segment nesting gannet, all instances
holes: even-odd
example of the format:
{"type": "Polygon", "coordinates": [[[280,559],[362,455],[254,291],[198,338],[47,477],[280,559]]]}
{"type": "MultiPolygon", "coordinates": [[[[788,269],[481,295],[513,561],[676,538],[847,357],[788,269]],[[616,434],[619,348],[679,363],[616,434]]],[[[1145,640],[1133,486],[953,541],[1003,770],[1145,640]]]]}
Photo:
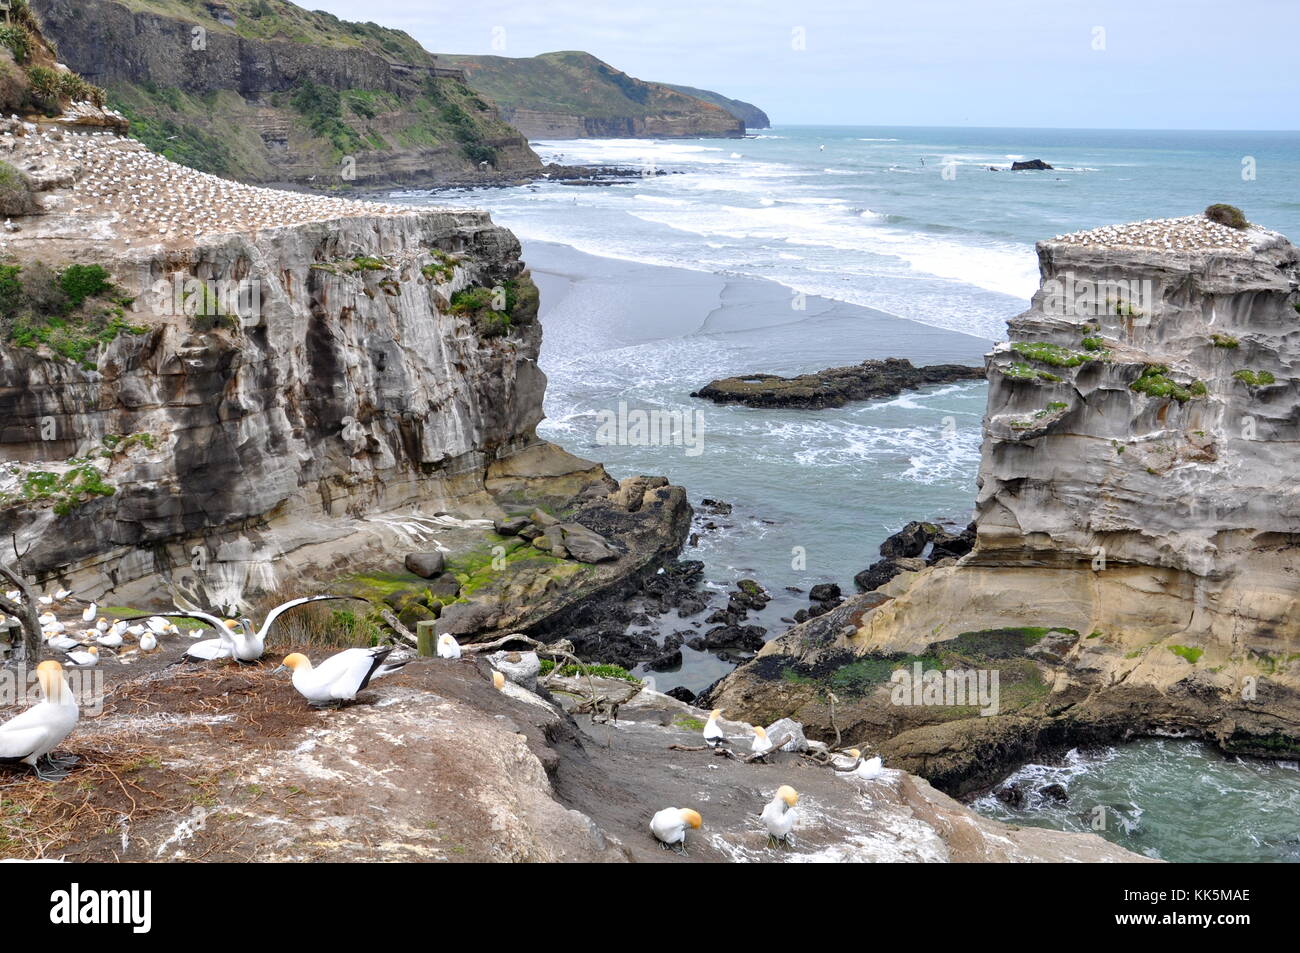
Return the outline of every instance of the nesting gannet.
{"type": "Polygon", "coordinates": [[[863,759],[860,750],[855,748],[846,749],[846,753],[852,759],[848,765],[857,764],[856,768],[850,772],[845,772],[864,779],[872,779],[883,773],[883,765],[881,757],[877,756],[867,759],[863,759]]]}
{"type": "MultiPolygon", "coordinates": [[[[327,594],[294,599],[275,607],[268,612],[259,629],[255,630],[252,619],[244,618],[238,620],[237,626],[230,630],[230,637],[233,643],[232,656],[242,662],[254,662],[261,658],[265,651],[266,637],[272,625],[281,614],[295,607],[313,602],[329,600],[354,600],[356,597],[327,594]]],[[[218,632],[227,627],[225,622],[207,613],[196,611],[159,613],[161,617],[176,618],[193,618],[202,620],[213,626],[218,632]]]]}
{"type": "MultiPolygon", "coordinates": [[[[219,634],[217,638],[198,641],[188,647],[178,661],[210,661],[232,657],[235,650],[232,631],[237,624],[234,620],[224,620],[215,628],[219,634]]],[[[151,635],[161,634],[151,631],[151,635]]]]}
{"type": "Polygon", "coordinates": [[[461,647],[456,639],[447,632],[439,636],[437,644],[437,653],[440,658],[449,659],[458,659],[462,657],[461,647]]]}
{"type": "Polygon", "coordinates": [[[71,651],[66,654],[67,662],[64,664],[74,667],[82,667],[87,668],[96,666],[99,661],[99,650],[98,646],[93,645],[83,650],[71,651]]]}
{"type": "Polygon", "coordinates": [[[494,688],[500,691],[503,691],[505,687],[506,681],[504,674],[498,670],[492,670],[492,681],[494,688]]]}
{"type": "Polygon", "coordinates": [[[789,785],[782,785],[776,792],[773,800],[767,803],[760,815],[762,821],[769,834],[768,847],[775,847],[782,843],[793,844],[793,830],[797,823],[798,815],[795,809],[798,799],[798,793],[789,785]]]}
{"type": "Polygon", "coordinates": [[[682,854],[686,852],[685,836],[687,828],[698,829],[703,825],[701,815],[694,810],[671,807],[655,813],[650,822],[650,829],[663,849],[678,849],[682,854]]]}
{"type": "Polygon", "coordinates": [[[57,661],[44,661],[37,666],[36,673],[44,699],[0,726],[0,762],[30,764],[41,779],[49,781],[60,780],[76,759],[55,760],[50,754],[70,733],[77,723],[79,716],[78,704],[57,661]],[[41,763],[42,757],[54,771],[43,770],[41,763]]]}
{"type": "Polygon", "coordinates": [[[756,726],[753,729],[754,737],[751,744],[751,751],[755,754],[764,754],[772,750],[772,744],[764,728],[756,726]]]}
{"type": "Polygon", "coordinates": [[[390,647],[368,649],[354,648],[336,654],[315,667],[305,655],[293,653],[286,657],[276,672],[287,669],[292,671],[292,682],[296,690],[312,704],[318,706],[351,700],[375,678],[382,677],[405,666],[406,661],[385,665],[385,660],[392,651],[390,647]]]}
{"type": "Polygon", "coordinates": [[[82,616],[82,620],[87,623],[94,623],[98,609],[97,603],[91,602],[83,611],[82,616]]]}
{"type": "Polygon", "coordinates": [[[124,641],[120,634],[114,634],[110,632],[106,632],[97,636],[96,641],[99,645],[108,648],[118,648],[122,646],[124,641]]]}
{"type": "Polygon", "coordinates": [[[703,730],[704,739],[707,745],[716,748],[726,743],[726,736],[718,723],[722,713],[722,709],[715,709],[711,712],[703,730]]]}
{"type": "Polygon", "coordinates": [[[155,650],[158,644],[156,636],[151,632],[146,632],[139,637],[139,649],[143,652],[151,652],[155,650]]]}
{"type": "Polygon", "coordinates": [[[52,649],[65,652],[76,648],[81,645],[78,641],[64,634],[58,633],[51,633],[47,635],[46,644],[52,649]]]}

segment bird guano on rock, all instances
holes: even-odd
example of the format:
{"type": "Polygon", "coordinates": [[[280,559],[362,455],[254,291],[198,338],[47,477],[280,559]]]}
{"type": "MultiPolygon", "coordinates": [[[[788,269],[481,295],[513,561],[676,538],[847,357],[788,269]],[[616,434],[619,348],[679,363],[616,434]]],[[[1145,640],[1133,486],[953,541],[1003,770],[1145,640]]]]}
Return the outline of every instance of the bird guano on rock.
{"type": "Polygon", "coordinates": [[[77,762],[76,758],[56,759],[50,754],[71,732],[79,720],[79,706],[58,662],[46,661],[37,665],[36,674],[44,699],[0,726],[0,762],[29,764],[41,780],[56,781],[66,777],[68,769],[77,762]]]}
{"type": "Polygon", "coordinates": [[[671,807],[657,812],[650,821],[650,829],[662,848],[676,850],[684,854],[686,853],[686,829],[699,829],[702,825],[702,816],[694,810],[671,807]]]}
{"type": "Polygon", "coordinates": [[[777,789],[773,799],[768,802],[761,813],[760,818],[768,833],[768,847],[773,848],[783,844],[794,845],[793,831],[798,821],[798,814],[795,808],[799,797],[795,789],[788,785],[783,785],[777,789]]]}

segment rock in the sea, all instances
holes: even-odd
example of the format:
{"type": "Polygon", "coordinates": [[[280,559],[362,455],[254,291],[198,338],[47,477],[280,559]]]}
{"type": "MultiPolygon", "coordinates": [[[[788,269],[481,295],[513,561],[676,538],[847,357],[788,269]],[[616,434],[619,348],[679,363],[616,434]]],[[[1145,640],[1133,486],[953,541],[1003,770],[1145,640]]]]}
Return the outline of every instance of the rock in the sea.
{"type": "Polygon", "coordinates": [[[683,661],[682,653],[679,647],[667,651],[646,663],[645,668],[654,671],[666,671],[679,669],[683,661]]]}
{"type": "Polygon", "coordinates": [[[785,378],[769,374],[759,374],[715,380],[690,396],[713,400],[717,403],[739,403],[753,407],[790,407],[808,409],[839,407],[850,401],[895,396],[904,390],[935,384],[984,379],[983,368],[951,364],[915,367],[907,359],[891,358],[883,361],[869,360],[857,365],[834,368],[793,378],[785,378]]]}
{"type": "Polygon", "coordinates": [[[1059,783],[1054,783],[1045,786],[1039,789],[1039,793],[1058,803],[1067,803],[1069,800],[1067,789],[1059,783]]]}
{"type": "Polygon", "coordinates": [[[540,660],[536,652],[499,651],[490,654],[488,658],[494,668],[499,671],[509,680],[531,691],[535,691],[540,670],[540,660]]]}
{"type": "Polygon", "coordinates": [[[694,703],[697,699],[697,695],[693,692],[683,686],[677,686],[668,690],[665,694],[675,699],[688,704],[694,703]]]}
{"type": "Polygon", "coordinates": [[[809,592],[809,599],[814,602],[829,602],[839,599],[842,595],[841,590],[838,584],[831,583],[815,584],[809,592]]]}
{"type": "Polygon", "coordinates": [[[1052,170],[1053,166],[1040,159],[1033,159],[1031,160],[1021,160],[1013,161],[1011,168],[1014,171],[1031,170],[1052,170]]]}
{"type": "Polygon", "coordinates": [[[427,579],[433,578],[443,572],[445,567],[445,557],[443,553],[435,551],[431,552],[410,553],[405,558],[404,565],[407,571],[427,579]]]}

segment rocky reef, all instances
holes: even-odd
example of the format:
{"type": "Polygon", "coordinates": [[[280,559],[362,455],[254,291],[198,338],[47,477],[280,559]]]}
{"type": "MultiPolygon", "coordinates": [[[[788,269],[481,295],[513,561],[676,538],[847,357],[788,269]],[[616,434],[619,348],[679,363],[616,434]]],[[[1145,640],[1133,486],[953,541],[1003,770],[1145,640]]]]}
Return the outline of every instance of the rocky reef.
{"type": "Polygon", "coordinates": [[[920,774],[953,793],[986,787],[1019,762],[1064,745],[1164,734],[1204,738],[1233,753],[1294,758],[1300,750],[1300,638],[1292,557],[1300,540],[1293,457],[1300,425],[1300,388],[1294,371],[1300,355],[1300,252],[1282,236],[1255,226],[1235,230],[1197,215],[1063,235],[1038,245],[1042,283],[1028,310],[1009,321],[1010,339],[988,355],[989,388],[973,550],[959,559],[909,565],[878,587],[788,631],[714,689],[711,702],[755,718],[779,711],[829,733],[876,743],[888,762],[920,774]],[[896,693],[902,675],[929,672],[999,672],[1002,698],[995,714],[983,714],[940,693],[923,704],[896,693]]]}
{"type": "Polygon", "coordinates": [[[931,365],[916,368],[907,359],[889,358],[884,360],[869,360],[857,365],[833,368],[792,378],[760,373],[715,380],[693,393],[692,397],[709,399],[717,403],[739,403],[752,407],[819,409],[842,406],[851,401],[895,396],[905,390],[929,385],[984,379],[984,369],[953,364],[931,365]]]}

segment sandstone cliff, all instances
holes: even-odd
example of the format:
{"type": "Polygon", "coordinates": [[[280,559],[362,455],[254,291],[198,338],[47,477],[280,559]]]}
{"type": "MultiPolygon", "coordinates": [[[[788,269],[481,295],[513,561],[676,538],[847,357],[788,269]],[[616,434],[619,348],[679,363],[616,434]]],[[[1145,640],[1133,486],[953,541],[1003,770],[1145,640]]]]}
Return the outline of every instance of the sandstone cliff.
{"type": "Polygon", "coordinates": [[[770,129],[770,120],[766,113],[754,104],[724,96],[715,92],[678,84],[662,83],[666,87],[716,105],[744,122],[746,129],[770,129]]]}
{"type": "Polygon", "coordinates": [[[1300,403],[1295,367],[1300,354],[1300,252],[1282,236],[1257,227],[1236,230],[1194,216],[1063,236],[1038,244],[1042,283],[1030,309],[1010,321],[1010,340],[988,356],[989,396],[979,480],[975,549],[957,563],[909,572],[776,640],[719,686],[713,702],[752,715],[777,709],[830,731],[827,691],[839,691],[838,725],[849,736],[877,742],[888,762],[921,773],[950,791],[990,784],[1009,766],[1057,745],[1174,732],[1212,740],[1229,752],[1292,757],[1300,750],[1300,634],[1294,561],[1300,525],[1293,475],[1300,403]],[[981,718],[969,706],[892,704],[890,677],[918,663],[923,669],[999,669],[1003,696],[999,714],[981,718]]]}
{"type": "Polygon", "coordinates": [[[159,152],[195,168],[251,182],[284,182],[326,187],[426,186],[475,176],[483,162],[494,172],[530,172],[541,166],[524,138],[464,83],[460,71],[443,68],[407,34],[374,25],[349,23],[325,13],[309,12],[283,0],[31,0],[44,28],[68,66],[109,91],[111,102],[133,120],[133,133],[159,152]]]}
{"type": "Polygon", "coordinates": [[[636,79],[584,52],[564,51],[527,58],[457,55],[443,56],[440,60],[464,69],[471,85],[496,103],[507,120],[531,138],[638,137],[663,138],[688,137],[740,137],[745,133],[745,121],[721,106],[668,86],[636,79]]]}

